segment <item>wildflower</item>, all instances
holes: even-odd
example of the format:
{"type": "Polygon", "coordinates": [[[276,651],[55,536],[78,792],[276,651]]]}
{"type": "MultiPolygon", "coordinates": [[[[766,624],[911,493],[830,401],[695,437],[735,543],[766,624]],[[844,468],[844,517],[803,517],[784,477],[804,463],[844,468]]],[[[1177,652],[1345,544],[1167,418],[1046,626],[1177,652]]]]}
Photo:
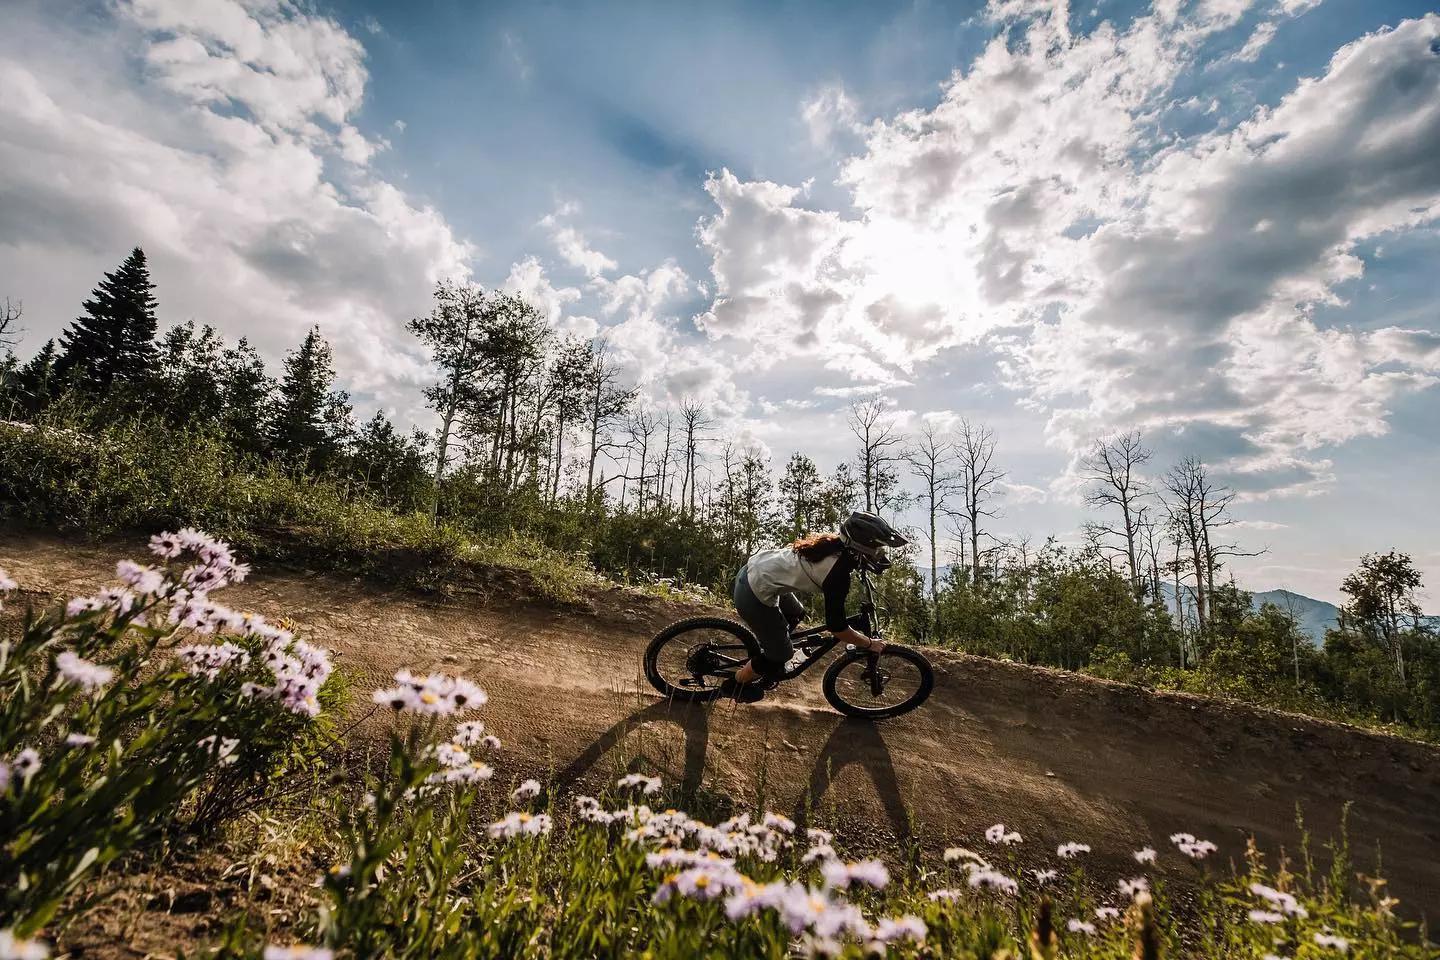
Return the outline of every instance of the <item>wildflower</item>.
{"type": "Polygon", "coordinates": [[[16,937],[11,929],[0,930],[0,960],[45,960],[50,954],[49,948],[39,940],[27,940],[16,937]]]}
{"type": "Polygon", "coordinates": [[[1095,916],[1099,919],[1104,920],[1115,919],[1119,917],[1120,913],[1119,909],[1111,906],[1100,907],[1095,910],[1095,916]]]}
{"type": "Polygon", "coordinates": [[[1127,880],[1123,879],[1118,882],[1118,886],[1119,892],[1123,895],[1133,899],[1141,893],[1149,893],[1149,884],[1147,879],[1143,877],[1139,877],[1127,880]]]}
{"type": "Polygon", "coordinates": [[[1141,864],[1153,864],[1156,860],[1157,852],[1152,848],[1148,846],[1138,851],[1135,851],[1132,855],[1135,860],[1141,864]]]}
{"type": "Polygon", "coordinates": [[[1071,842],[1060,845],[1057,849],[1057,855],[1063,859],[1071,859],[1082,853],[1087,853],[1091,852],[1090,846],[1082,843],[1071,842]]]}
{"type": "Polygon", "coordinates": [[[492,735],[485,735],[479,742],[480,747],[491,750],[498,750],[501,746],[501,741],[496,737],[492,735]]]}
{"type": "Polygon", "coordinates": [[[824,862],[837,859],[837,854],[831,845],[827,843],[825,844],[818,844],[810,848],[802,858],[802,863],[807,864],[818,861],[824,862]]]}
{"type": "Polygon", "coordinates": [[[266,946],[263,953],[263,960],[332,960],[334,952],[327,948],[295,945],[293,946],[266,946]]]}
{"type": "Polygon", "coordinates": [[[843,889],[848,888],[851,883],[862,883],[877,889],[883,889],[889,881],[888,870],[881,861],[873,860],[845,863],[833,858],[822,863],[821,874],[827,887],[843,889]]]}
{"type": "Polygon", "coordinates": [[[15,774],[26,780],[39,770],[42,765],[37,751],[31,748],[26,748],[18,753],[11,762],[11,768],[15,774]]]}
{"type": "Polygon", "coordinates": [[[179,556],[183,550],[182,542],[176,534],[166,532],[152,536],[149,543],[151,552],[164,559],[173,559],[179,556]]]}
{"type": "Polygon", "coordinates": [[[116,567],[116,576],[130,587],[136,593],[142,596],[153,596],[161,594],[165,587],[165,578],[162,571],[127,560],[120,560],[116,567]]]}
{"type": "Polygon", "coordinates": [[[658,793],[662,786],[662,780],[658,777],[649,777],[636,773],[632,773],[621,778],[616,783],[617,787],[624,789],[639,786],[644,794],[651,795],[658,793]]]}
{"type": "Polygon", "coordinates": [[[977,869],[971,872],[968,882],[971,887],[994,889],[1011,894],[1017,893],[1019,888],[1015,880],[997,871],[990,869],[977,869]]]}
{"type": "Polygon", "coordinates": [[[77,617],[87,612],[97,611],[103,609],[102,605],[96,597],[82,597],[70,600],[66,606],[66,616],[71,617],[77,617]]]}
{"type": "Polygon", "coordinates": [[[372,694],[372,701],[377,704],[386,705],[397,711],[416,710],[418,702],[418,697],[415,691],[407,687],[399,687],[386,689],[377,689],[372,694]]]}
{"type": "Polygon", "coordinates": [[[199,676],[212,681],[217,678],[221,670],[231,666],[242,669],[249,665],[250,654],[243,648],[230,642],[216,644],[188,645],[177,649],[176,654],[185,670],[193,676],[199,676]]]}
{"type": "Polygon", "coordinates": [[[462,746],[474,746],[480,739],[484,730],[484,724],[479,721],[467,721],[457,724],[455,734],[453,738],[454,742],[462,746]]]}
{"type": "Polygon", "coordinates": [[[437,745],[434,749],[434,755],[442,767],[462,767],[470,762],[470,755],[462,748],[455,743],[445,742],[437,745]]]}
{"type": "Polygon", "coordinates": [[[1206,840],[1198,840],[1191,842],[1178,843],[1178,850],[1193,859],[1200,860],[1205,859],[1209,853],[1215,852],[1218,848],[1214,843],[1206,840]]]}
{"type": "Polygon", "coordinates": [[[1068,920],[1066,925],[1068,930],[1072,933],[1083,933],[1088,935],[1092,935],[1096,932],[1096,928],[1094,924],[1073,918],[1068,920]]]}
{"type": "Polygon", "coordinates": [[[1043,885],[1052,881],[1058,876],[1058,871],[1051,869],[1033,869],[1031,873],[1038,885],[1043,885]]]}
{"type": "Polygon", "coordinates": [[[950,862],[961,860],[972,862],[983,868],[988,868],[989,864],[985,859],[976,853],[965,848],[957,847],[945,849],[944,860],[950,862]]]}
{"type": "Polygon", "coordinates": [[[910,939],[918,944],[923,943],[928,930],[921,918],[911,915],[905,915],[899,918],[882,918],[874,930],[874,939],[882,943],[889,943],[903,939],[910,939]]]}
{"type": "Polygon", "coordinates": [[[535,779],[527,779],[512,792],[512,800],[517,802],[524,799],[529,799],[537,796],[540,792],[540,784],[535,779]]]}
{"type": "Polygon", "coordinates": [[[1349,941],[1342,937],[1333,934],[1317,932],[1313,936],[1314,942],[1320,946],[1331,947],[1342,953],[1347,952],[1350,945],[1349,941]]]}
{"type": "Polygon", "coordinates": [[[8,575],[4,569],[0,567],[0,593],[6,593],[18,589],[18,583],[8,575]]]}
{"type": "Polygon", "coordinates": [[[472,759],[466,764],[441,771],[431,775],[428,779],[432,784],[445,783],[466,783],[471,784],[487,781],[493,777],[494,769],[481,761],[472,759]]]}
{"type": "Polygon", "coordinates": [[[352,875],[352,864],[347,864],[338,863],[331,866],[328,871],[329,875],[338,879],[343,879],[352,875]]]}
{"type": "Polygon", "coordinates": [[[952,889],[938,889],[928,894],[928,899],[934,902],[947,901],[953,901],[959,899],[961,895],[960,892],[952,889]]]}
{"type": "Polygon", "coordinates": [[[796,828],[794,821],[781,815],[770,812],[766,812],[762,822],[766,828],[777,830],[786,834],[792,834],[796,828]]]}
{"type": "Polygon", "coordinates": [[[1283,914],[1275,912],[1258,909],[1253,909],[1248,912],[1247,916],[1252,922],[1264,924],[1277,924],[1283,922],[1285,918],[1283,914]]]}
{"type": "Polygon", "coordinates": [[[1021,835],[1017,832],[1007,832],[1003,823],[993,825],[987,829],[985,834],[987,841],[993,844],[1016,844],[1022,841],[1021,835]]]}
{"type": "Polygon", "coordinates": [[[197,742],[198,746],[215,748],[216,759],[223,765],[233,764],[238,758],[233,754],[239,743],[239,739],[227,738],[219,738],[215,735],[208,735],[197,742]]]}
{"type": "Polygon", "coordinates": [[[807,840],[814,844],[818,843],[825,844],[830,844],[833,840],[833,835],[828,831],[817,828],[807,828],[806,833],[807,840]]]}
{"type": "Polygon", "coordinates": [[[1308,917],[1308,911],[1294,896],[1288,893],[1274,889],[1261,883],[1256,882],[1248,886],[1251,892],[1270,903],[1274,909],[1286,915],[1304,919],[1308,917]]]}
{"type": "Polygon", "coordinates": [[[1197,840],[1192,834],[1186,833],[1177,833],[1170,836],[1170,841],[1177,846],[1183,843],[1193,843],[1197,840]]]}
{"type": "Polygon", "coordinates": [[[86,691],[90,691],[106,685],[113,679],[114,671],[110,668],[95,664],[80,657],[72,651],[63,651],[56,656],[56,668],[60,675],[62,682],[80,687],[86,691]]]}
{"type": "Polygon", "coordinates": [[[65,741],[68,746],[88,746],[96,743],[96,738],[92,736],[76,732],[72,732],[66,735],[65,741]]]}
{"type": "Polygon", "coordinates": [[[511,812],[501,820],[489,825],[488,830],[490,836],[497,838],[510,838],[520,835],[536,835],[547,834],[551,831],[553,824],[551,818],[544,814],[531,814],[524,812],[511,812]]]}

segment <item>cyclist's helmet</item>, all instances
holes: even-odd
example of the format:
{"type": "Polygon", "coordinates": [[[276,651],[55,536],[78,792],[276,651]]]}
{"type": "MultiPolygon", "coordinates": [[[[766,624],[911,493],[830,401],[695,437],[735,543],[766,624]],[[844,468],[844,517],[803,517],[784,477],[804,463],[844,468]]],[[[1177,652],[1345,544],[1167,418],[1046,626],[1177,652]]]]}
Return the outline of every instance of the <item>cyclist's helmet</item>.
{"type": "Polygon", "coordinates": [[[857,511],[851,514],[839,527],[839,535],[844,543],[862,555],[871,558],[883,558],[885,546],[896,547],[905,545],[908,541],[886,522],[875,514],[857,511]]]}

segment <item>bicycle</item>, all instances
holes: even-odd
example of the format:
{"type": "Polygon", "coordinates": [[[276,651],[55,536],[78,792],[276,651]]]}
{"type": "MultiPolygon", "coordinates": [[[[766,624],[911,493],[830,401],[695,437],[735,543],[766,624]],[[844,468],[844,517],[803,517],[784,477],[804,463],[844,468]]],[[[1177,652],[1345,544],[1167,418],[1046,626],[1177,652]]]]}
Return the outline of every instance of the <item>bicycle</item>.
{"type": "MultiPolygon", "coordinates": [[[[722,617],[695,617],[672,623],[651,640],[643,661],[647,678],[659,692],[673,699],[705,702],[720,697],[720,684],[758,651],[758,641],[746,625],[722,617]]],[[[934,686],[934,671],[928,660],[915,649],[887,643],[878,655],[848,644],[844,653],[830,664],[823,677],[822,688],[828,702],[846,716],[876,719],[892,718],[913,710],[927,699],[934,686]]],[[[777,682],[790,681],[806,671],[840,642],[825,626],[818,626],[790,633],[796,652],[777,682]]],[[[866,596],[858,615],[849,618],[849,625],[871,637],[883,639],[875,624],[873,588],[866,569],[860,569],[866,596]]]]}

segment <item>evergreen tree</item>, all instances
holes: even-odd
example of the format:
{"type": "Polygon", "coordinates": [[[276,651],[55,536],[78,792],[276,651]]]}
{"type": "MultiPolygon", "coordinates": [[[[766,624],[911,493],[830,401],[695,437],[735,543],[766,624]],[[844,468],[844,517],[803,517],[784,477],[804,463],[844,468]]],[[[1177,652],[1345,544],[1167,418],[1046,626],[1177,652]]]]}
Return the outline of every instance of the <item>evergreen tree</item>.
{"type": "Polygon", "coordinates": [[[382,412],[377,411],[360,429],[356,437],[352,457],[352,471],[387,505],[403,511],[418,510],[429,499],[431,483],[428,455],[429,436],[417,429],[408,437],[400,434],[382,412]]]}
{"type": "Polygon", "coordinates": [[[222,424],[226,402],[222,385],[222,339],[209,324],[197,331],[193,320],[169,329],[161,340],[155,380],[158,386],[153,404],[171,425],[177,427],[193,426],[212,427],[222,424]]]}
{"type": "Polygon", "coordinates": [[[51,338],[40,351],[20,368],[7,382],[5,399],[7,404],[6,417],[30,418],[47,408],[57,392],[58,378],[54,372],[58,353],[55,341],[51,338]]]}
{"type": "Polygon", "coordinates": [[[269,439],[265,431],[266,417],[276,385],[265,369],[264,361],[243,336],[236,346],[225,350],[220,362],[220,381],[223,398],[222,426],[230,440],[240,451],[261,456],[267,452],[269,439]]]}
{"type": "Polygon", "coordinates": [[[62,334],[56,372],[61,378],[70,378],[83,389],[101,395],[109,394],[115,386],[135,390],[153,369],[156,359],[155,337],[158,326],[154,312],[156,304],[144,252],[138,246],[117,270],[107,274],[83,306],[85,312],[62,334]]]}
{"type": "Polygon", "coordinates": [[[321,336],[317,326],[312,328],[299,348],[289,353],[284,362],[285,370],[270,425],[270,444],[274,455],[299,463],[307,470],[322,471],[336,464],[353,429],[347,393],[333,389],[335,377],[330,346],[321,336]]]}

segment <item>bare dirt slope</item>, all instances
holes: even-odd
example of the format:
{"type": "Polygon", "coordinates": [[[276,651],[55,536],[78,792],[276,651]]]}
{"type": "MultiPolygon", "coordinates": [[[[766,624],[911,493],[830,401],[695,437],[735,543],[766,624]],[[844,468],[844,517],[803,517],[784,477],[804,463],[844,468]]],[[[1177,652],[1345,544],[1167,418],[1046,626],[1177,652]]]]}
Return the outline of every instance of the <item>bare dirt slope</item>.
{"type": "MultiPolygon", "coordinates": [[[[503,740],[501,777],[546,774],[577,789],[595,789],[622,764],[659,774],[686,791],[753,801],[761,789],[770,808],[813,819],[828,814],[862,847],[894,852],[897,838],[913,834],[929,849],[951,844],[980,845],[984,828],[1000,820],[1023,834],[1026,860],[1052,859],[1055,844],[1076,839],[1095,848],[1092,865],[1110,873],[1134,873],[1128,853],[1148,843],[1161,851],[1161,867],[1188,870],[1165,838],[1181,830],[1216,841],[1223,857],[1240,857],[1251,834],[1267,852],[1297,848],[1296,804],[1303,805],[1307,824],[1321,839],[1337,833],[1342,806],[1352,801],[1351,838],[1362,870],[1378,844],[1392,888],[1411,911],[1440,915],[1440,749],[1237,704],[1153,693],[1067,674],[934,651],[938,686],[929,702],[912,715],[878,724],[845,720],[824,703],[817,668],[756,706],[723,702],[701,707],[665,703],[645,683],[639,667],[645,643],[663,625],[695,611],[617,589],[594,594],[588,611],[424,600],[363,581],[293,572],[258,574],[223,597],[231,606],[294,619],[304,634],[338,652],[338,661],[357,675],[360,698],[399,667],[464,673],[491,693],[484,720],[503,740]]],[[[90,592],[110,578],[115,559],[137,552],[113,547],[78,547],[39,538],[0,539],[0,560],[31,601],[90,592]]]]}

